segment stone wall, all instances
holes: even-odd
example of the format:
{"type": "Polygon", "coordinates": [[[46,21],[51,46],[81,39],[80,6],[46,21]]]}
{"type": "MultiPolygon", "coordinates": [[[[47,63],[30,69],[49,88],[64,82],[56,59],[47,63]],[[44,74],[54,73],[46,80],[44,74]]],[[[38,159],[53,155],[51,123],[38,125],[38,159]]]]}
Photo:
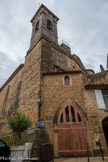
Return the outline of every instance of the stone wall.
{"type": "Polygon", "coordinates": [[[106,149],[106,143],[102,125],[102,121],[107,115],[108,117],[108,111],[107,113],[102,110],[98,110],[98,108],[94,90],[86,90],[84,87],[86,80],[86,76],[82,73],[78,73],[74,74],[67,74],[70,78],[70,86],[65,86],[64,83],[64,78],[66,74],[51,74],[47,75],[47,73],[43,78],[43,88],[42,93],[43,91],[42,104],[42,119],[44,122],[45,128],[47,128],[49,133],[50,138],[50,142],[55,144],[55,155],[58,156],[58,147],[57,143],[58,143],[57,123],[57,119],[55,119],[58,110],[62,108],[66,103],[71,103],[75,105],[80,110],[84,117],[87,129],[87,137],[89,145],[90,150],[92,153],[93,149],[99,149],[99,146],[96,146],[96,136],[100,135],[99,136],[104,149],[106,149]],[[52,116],[52,120],[46,120],[46,116],[52,116]]]}
{"type": "Polygon", "coordinates": [[[7,120],[10,116],[14,114],[16,110],[20,111],[20,112],[24,113],[29,116],[32,122],[32,126],[30,129],[36,128],[38,119],[38,106],[36,102],[36,98],[40,89],[40,71],[41,53],[41,40],[31,51],[26,57],[24,66],[8,83],[1,91],[0,94],[0,134],[3,135],[10,133],[9,126],[8,128],[7,120]]]}
{"type": "Polygon", "coordinates": [[[11,81],[4,87],[0,93],[0,134],[5,134],[9,133],[8,125],[7,124],[7,120],[19,107],[19,100],[21,89],[22,83],[21,79],[22,77],[22,73],[23,69],[21,69],[11,81]]]}
{"type": "Polygon", "coordinates": [[[80,69],[73,59],[66,55],[64,51],[57,45],[52,42],[50,42],[42,37],[36,43],[33,48],[30,49],[27,54],[25,61],[24,68],[20,69],[18,73],[14,75],[12,75],[11,80],[8,81],[6,85],[4,85],[0,92],[0,113],[1,111],[0,122],[1,134],[9,133],[8,125],[6,124],[7,122],[7,118],[8,118],[18,110],[27,115],[29,115],[32,121],[32,125],[31,129],[37,127],[38,115],[38,106],[36,102],[36,98],[38,94],[38,93],[41,89],[41,83],[40,81],[41,77],[41,73],[58,71],[58,69],[61,71],[67,71],[78,70],[80,69]]]}
{"type": "Polygon", "coordinates": [[[95,94],[94,90],[84,90],[84,103],[87,110],[86,115],[87,113],[88,118],[89,128],[90,134],[92,141],[92,146],[94,149],[98,149],[99,147],[100,146],[96,146],[96,136],[99,136],[101,141],[101,143],[104,149],[108,149],[107,148],[104,132],[103,129],[102,122],[105,117],[108,117],[108,110],[107,112],[103,109],[98,109],[98,107],[95,94]]]}
{"type": "Polygon", "coordinates": [[[107,72],[105,72],[95,75],[97,74],[90,75],[87,79],[86,71],[81,63],[79,59],[75,61],[76,57],[74,58],[70,55],[69,57],[66,53],[61,47],[45,37],[43,36],[37,40],[37,41],[28,51],[25,59],[25,63],[22,69],[9,80],[0,91],[0,135],[10,134],[10,130],[7,124],[7,119],[18,110],[23,113],[29,116],[32,122],[31,130],[37,128],[38,116],[38,106],[36,102],[37,97],[39,92],[41,92],[42,105],[41,108],[41,119],[44,123],[44,128],[48,133],[50,138],[50,142],[56,144],[54,145],[55,151],[55,155],[58,156],[58,150],[57,152],[58,147],[57,119],[56,115],[58,110],[62,108],[65,104],[69,102],[75,105],[80,110],[84,117],[87,128],[87,136],[91,152],[95,148],[97,148],[95,140],[98,133],[102,141],[102,145],[106,148],[106,143],[103,131],[102,124],[103,119],[108,116],[108,113],[103,110],[98,110],[95,94],[93,89],[85,89],[85,85],[88,84],[88,79],[90,78],[92,83],[107,83],[107,79],[108,75],[107,72]],[[70,78],[70,86],[65,86],[64,78],[67,74],[70,78]],[[52,120],[46,120],[46,116],[53,116],[52,120]]]}
{"type": "MultiPolygon", "coordinates": [[[[83,74],[81,73],[77,73],[75,74],[71,74],[67,75],[70,77],[70,86],[65,86],[64,81],[65,74],[53,75],[48,75],[44,76],[43,81],[43,88],[42,93],[43,91],[42,104],[42,119],[44,122],[45,128],[47,128],[49,133],[50,138],[50,142],[56,144],[54,145],[55,149],[55,155],[58,156],[57,152],[58,146],[58,141],[57,143],[58,138],[57,129],[57,121],[55,113],[56,114],[59,108],[60,110],[65,104],[70,103],[74,104],[82,113],[85,120],[86,125],[88,129],[88,135],[90,146],[91,144],[91,139],[89,130],[89,126],[87,117],[88,117],[87,111],[87,107],[85,107],[84,102],[84,91],[83,78],[82,80],[83,74]],[[46,120],[46,116],[52,116],[52,120],[46,120]]],[[[92,149],[92,147],[91,145],[91,149],[92,149]]]]}
{"type": "Polygon", "coordinates": [[[91,75],[88,76],[89,82],[91,84],[108,84],[108,72],[106,71],[104,72],[102,72],[91,75]]]}
{"type": "Polygon", "coordinates": [[[69,71],[82,70],[84,73],[84,68],[83,70],[79,64],[78,66],[78,64],[73,58],[71,54],[70,57],[62,47],[56,44],[50,40],[48,39],[44,36],[43,38],[44,38],[42,42],[42,53],[41,72],[43,73],[50,72],[59,71],[57,70],[65,71],[69,71]]]}
{"type": "Polygon", "coordinates": [[[32,123],[32,127],[30,128],[34,128],[37,127],[38,115],[38,104],[36,103],[36,99],[38,95],[38,93],[40,89],[40,70],[41,54],[41,41],[37,43],[37,44],[27,56],[26,56],[24,68],[22,75],[23,79],[21,92],[20,99],[20,104],[19,111],[24,112],[22,113],[26,112],[27,115],[30,116],[32,123]]]}

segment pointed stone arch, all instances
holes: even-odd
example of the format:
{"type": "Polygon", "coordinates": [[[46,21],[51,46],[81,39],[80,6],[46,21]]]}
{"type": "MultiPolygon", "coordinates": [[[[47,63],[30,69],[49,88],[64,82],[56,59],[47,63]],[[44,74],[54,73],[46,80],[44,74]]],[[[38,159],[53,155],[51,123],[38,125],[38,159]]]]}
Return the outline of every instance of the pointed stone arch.
{"type": "Polygon", "coordinates": [[[75,102],[74,102],[70,100],[67,101],[63,103],[63,104],[59,106],[55,114],[53,122],[54,125],[57,125],[58,117],[61,110],[67,103],[69,103],[78,108],[81,113],[82,113],[86,123],[88,120],[87,116],[85,112],[80,105],[75,102]]]}

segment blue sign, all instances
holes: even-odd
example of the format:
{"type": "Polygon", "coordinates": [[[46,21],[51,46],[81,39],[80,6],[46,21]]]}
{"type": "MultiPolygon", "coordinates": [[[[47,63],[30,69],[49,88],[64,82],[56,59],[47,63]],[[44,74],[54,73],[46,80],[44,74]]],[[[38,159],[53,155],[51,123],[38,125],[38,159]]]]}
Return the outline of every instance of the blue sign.
{"type": "Polygon", "coordinates": [[[44,124],[43,125],[43,121],[39,121],[38,123],[38,127],[42,128],[44,124]]]}
{"type": "Polygon", "coordinates": [[[46,120],[51,120],[52,118],[52,116],[46,116],[46,120]]]}

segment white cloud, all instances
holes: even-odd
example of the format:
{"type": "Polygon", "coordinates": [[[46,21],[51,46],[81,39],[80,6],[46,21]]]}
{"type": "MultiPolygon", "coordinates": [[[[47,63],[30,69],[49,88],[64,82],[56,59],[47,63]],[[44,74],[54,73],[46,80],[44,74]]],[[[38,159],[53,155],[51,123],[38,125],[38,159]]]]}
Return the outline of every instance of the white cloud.
{"type": "Polygon", "coordinates": [[[70,44],[72,53],[76,53],[81,59],[84,64],[86,65],[90,65],[89,57],[90,58],[91,58],[96,62],[92,66],[95,71],[99,71],[99,65],[102,64],[106,67],[106,56],[108,49],[108,45],[107,47],[108,41],[108,31],[107,33],[108,23],[107,19],[108,11],[108,2],[104,0],[98,0],[90,0],[92,1],[86,0],[78,0],[76,1],[72,0],[67,2],[65,1],[62,7],[60,9],[60,2],[62,1],[59,1],[59,6],[60,10],[58,11],[60,15],[61,19],[61,21],[59,27],[59,37],[65,39],[70,44]],[[98,55],[101,55],[103,59],[99,59],[98,55]],[[63,12],[63,10],[65,11],[67,12],[63,12]]]}
{"type": "Polygon", "coordinates": [[[7,54],[0,51],[0,87],[4,84],[2,83],[6,83],[5,82],[9,77],[15,70],[19,65],[20,64],[23,62],[22,58],[20,57],[17,58],[17,60],[12,60],[12,58],[7,55],[7,54]]]}
{"type": "MultiPolygon", "coordinates": [[[[6,55],[5,59],[4,64],[7,63],[7,56],[11,60],[10,63],[8,61],[8,66],[13,64],[14,68],[14,62],[20,63],[22,59],[24,62],[24,57],[26,54],[26,52],[29,48],[31,33],[32,24],[29,22],[39,7],[39,4],[43,3],[55,14],[61,19],[58,23],[58,31],[59,41],[64,40],[69,43],[71,48],[71,52],[77,54],[81,59],[84,64],[87,68],[93,68],[93,70],[98,71],[100,70],[98,65],[103,64],[104,67],[106,67],[106,55],[108,52],[108,23],[107,19],[108,15],[108,0],[70,0],[66,1],[60,0],[23,0],[5,0],[1,2],[0,7],[1,14],[0,15],[0,51],[6,55]],[[19,56],[21,59],[20,61],[17,61],[19,56]]],[[[0,73],[5,73],[4,77],[8,76],[7,71],[0,66],[0,73]]],[[[13,72],[9,68],[10,73],[13,72]]]]}

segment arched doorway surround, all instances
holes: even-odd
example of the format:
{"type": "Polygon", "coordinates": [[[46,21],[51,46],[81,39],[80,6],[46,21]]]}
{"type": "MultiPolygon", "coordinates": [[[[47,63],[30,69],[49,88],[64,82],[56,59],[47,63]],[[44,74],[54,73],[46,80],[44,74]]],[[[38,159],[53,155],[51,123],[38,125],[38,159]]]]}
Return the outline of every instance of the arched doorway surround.
{"type": "Polygon", "coordinates": [[[58,126],[58,149],[59,157],[63,157],[78,156],[86,156],[87,152],[86,148],[87,138],[87,134],[85,122],[84,118],[82,114],[79,109],[70,103],[68,103],[63,107],[59,113],[58,118],[57,124],[58,126]]]}
{"type": "Polygon", "coordinates": [[[106,117],[102,122],[104,133],[106,141],[107,146],[108,148],[108,117],[106,117]]]}

